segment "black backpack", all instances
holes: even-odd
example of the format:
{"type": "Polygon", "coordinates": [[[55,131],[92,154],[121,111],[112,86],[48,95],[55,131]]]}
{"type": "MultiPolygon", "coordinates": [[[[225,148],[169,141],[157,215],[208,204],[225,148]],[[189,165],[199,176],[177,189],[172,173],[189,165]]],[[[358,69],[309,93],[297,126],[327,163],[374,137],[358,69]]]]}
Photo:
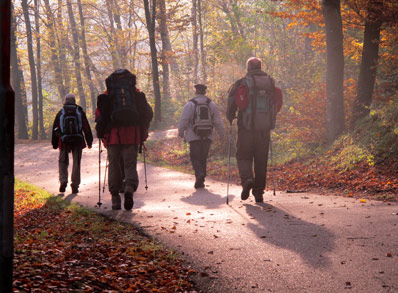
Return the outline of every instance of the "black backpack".
{"type": "Polygon", "coordinates": [[[106,85],[111,107],[110,114],[110,119],[113,126],[129,126],[138,125],[140,120],[140,113],[139,113],[135,97],[136,91],[135,87],[136,83],[136,76],[126,69],[118,69],[111,74],[106,80],[106,85]]]}
{"type": "Polygon", "coordinates": [[[78,144],[83,143],[84,139],[82,133],[82,114],[79,109],[78,105],[64,105],[63,109],[62,109],[60,117],[60,121],[61,139],[64,144],[78,144]]]}
{"type": "Polygon", "coordinates": [[[204,103],[199,102],[195,99],[194,99],[189,100],[195,104],[194,113],[194,115],[192,121],[193,132],[202,139],[206,139],[207,138],[212,134],[213,130],[213,118],[209,104],[210,104],[211,101],[208,97],[204,103]]]}

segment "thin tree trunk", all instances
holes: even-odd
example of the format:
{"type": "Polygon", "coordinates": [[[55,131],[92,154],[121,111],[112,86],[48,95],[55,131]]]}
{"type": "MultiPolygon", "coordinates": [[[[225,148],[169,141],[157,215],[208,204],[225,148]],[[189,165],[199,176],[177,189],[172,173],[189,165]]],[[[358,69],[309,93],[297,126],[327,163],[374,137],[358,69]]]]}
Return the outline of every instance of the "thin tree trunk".
{"type": "MultiPolygon", "coordinates": [[[[13,12],[11,14],[11,67],[12,69],[11,74],[12,86],[15,92],[15,103],[17,138],[22,139],[29,139],[27,128],[27,116],[28,118],[26,99],[26,93],[24,88],[23,73],[19,65],[19,58],[17,54],[16,29],[17,23],[13,12]]],[[[12,7],[12,11],[15,10],[12,7]]],[[[13,6],[11,1],[11,6],[13,6]]]]}
{"type": "Polygon", "coordinates": [[[78,93],[80,100],[80,106],[84,109],[82,110],[86,111],[86,102],[85,95],[83,87],[81,73],[80,54],[80,50],[78,33],[76,23],[74,17],[71,1],[72,0],[67,0],[67,7],[73,38],[74,44],[73,49],[74,53],[73,56],[75,67],[75,75],[78,89],[78,93]]]}
{"type": "Polygon", "coordinates": [[[85,22],[81,0],[77,0],[77,4],[79,9],[80,22],[81,26],[81,33],[82,47],[84,59],[85,74],[88,81],[90,92],[91,99],[92,113],[95,113],[96,107],[96,95],[97,95],[93,82],[91,75],[90,66],[90,62],[87,50],[86,36],[85,31],[85,22]]]}
{"type": "Polygon", "coordinates": [[[127,47],[126,40],[124,36],[123,28],[120,15],[120,8],[117,2],[117,0],[113,0],[113,14],[116,25],[117,31],[116,38],[117,36],[117,47],[121,65],[125,67],[127,64],[127,47]]]}
{"type": "Polygon", "coordinates": [[[114,69],[120,68],[121,66],[120,59],[116,48],[118,47],[118,40],[114,26],[113,5],[113,4],[112,0],[106,0],[106,4],[107,8],[108,16],[110,23],[110,34],[108,34],[109,40],[110,52],[114,69]]]}
{"type": "Polygon", "coordinates": [[[35,17],[36,37],[36,45],[37,71],[38,93],[38,106],[39,128],[39,135],[40,139],[44,139],[45,138],[45,134],[43,114],[43,96],[42,89],[41,66],[41,40],[40,29],[39,18],[40,20],[39,14],[39,10],[40,0],[34,0],[35,9],[34,12],[35,17]]]}
{"type": "Polygon", "coordinates": [[[27,0],[22,0],[21,3],[25,20],[27,36],[27,42],[29,61],[31,77],[32,104],[32,115],[33,119],[32,134],[32,139],[37,140],[38,138],[38,109],[37,104],[38,100],[37,93],[37,86],[36,69],[34,57],[33,46],[32,33],[31,24],[29,16],[29,10],[27,0]]]}
{"type": "Polygon", "coordinates": [[[328,142],[331,143],[340,135],[345,131],[344,98],[343,86],[344,76],[343,34],[340,6],[340,0],[322,0],[322,8],[325,22],[326,34],[327,59],[326,78],[327,104],[327,116],[328,142]]]}
{"type": "Polygon", "coordinates": [[[197,14],[197,1],[199,0],[192,0],[192,16],[191,14],[192,32],[193,46],[192,50],[194,59],[194,64],[193,69],[194,67],[193,74],[193,78],[194,84],[198,83],[198,72],[199,60],[198,39],[198,30],[197,25],[198,27],[197,14]]]}
{"type": "Polygon", "coordinates": [[[64,0],[58,0],[57,20],[56,27],[57,27],[56,32],[58,47],[57,45],[60,64],[61,74],[61,78],[64,82],[66,94],[70,92],[71,84],[71,77],[70,79],[71,74],[68,65],[67,57],[68,43],[69,43],[68,34],[66,31],[64,23],[65,23],[63,16],[63,12],[64,0]]]}
{"type": "Polygon", "coordinates": [[[358,119],[369,114],[370,109],[369,108],[371,104],[376,77],[379,51],[380,33],[381,23],[379,22],[366,21],[365,24],[364,39],[361,64],[357,86],[357,97],[354,103],[352,127],[358,119]]]}
{"type": "Polygon", "coordinates": [[[155,39],[155,31],[156,9],[156,0],[152,0],[152,13],[150,9],[149,0],[144,0],[144,4],[146,20],[149,37],[151,53],[152,65],[152,75],[154,92],[155,100],[155,109],[154,114],[155,118],[155,122],[161,122],[161,98],[159,82],[158,66],[157,59],[157,55],[155,39]]]}
{"type": "Polygon", "coordinates": [[[52,12],[49,4],[49,0],[44,0],[46,11],[48,29],[49,39],[49,43],[51,51],[51,64],[53,69],[55,82],[57,86],[59,96],[62,101],[66,94],[66,90],[63,82],[60,63],[57,47],[56,37],[55,30],[55,19],[52,12]]]}
{"type": "Polygon", "coordinates": [[[168,47],[170,43],[169,35],[168,34],[166,9],[165,0],[158,0],[159,10],[159,28],[162,44],[161,61],[163,81],[163,96],[165,100],[168,100],[170,96],[170,87],[169,54],[170,52],[168,47]]]}
{"type": "Polygon", "coordinates": [[[198,0],[198,18],[200,34],[200,44],[202,72],[203,83],[206,83],[207,81],[207,73],[206,54],[204,48],[204,36],[202,20],[203,13],[202,12],[202,1],[200,0],[198,0]]]}

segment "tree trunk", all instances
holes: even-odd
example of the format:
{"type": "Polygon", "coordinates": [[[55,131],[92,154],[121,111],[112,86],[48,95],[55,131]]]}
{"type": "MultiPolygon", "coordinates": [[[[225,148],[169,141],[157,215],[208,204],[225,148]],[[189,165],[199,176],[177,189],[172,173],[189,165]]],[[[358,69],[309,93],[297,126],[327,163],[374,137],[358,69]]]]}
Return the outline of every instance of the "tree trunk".
{"type": "Polygon", "coordinates": [[[39,135],[40,139],[44,139],[45,138],[45,134],[43,114],[43,96],[42,89],[41,66],[41,42],[40,29],[39,18],[40,20],[39,13],[39,5],[40,0],[34,0],[35,9],[34,13],[35,17],[36,37],[36,45],[37,71],[38,93],[38,106],[39,128],[39,135]]]}
{"type": "Polygon", "coordinates": [[[365,24],[364,39],[361,64],[357,86],[357,96],[354,102],[352,127],[358,119],[369,114],[370,109],[369,108],[371,104],[376,77],[379,51],[380,33],[381,23],[379,22],[366,21],[365,24]]]}
{"type": "Polygon", "coordinates": [[[15,92],[15,106],[16,118],[17,138],[22,139],[30,139],[27,131],[27,115],[26,93],[24,89],[23,72],[19,65],[19,58],[17,54],[17,47],[16,36],[15,32],[17,23],[15,17],[11,12],[11,64],[12,72],[11,70],[12,79],[12,86],[15,92]]]}
{"type": "Polygon", "coordinates": [[[127,48],[126,39],[124,35],[121,18],[120,15],[120,8],[117,2],[117,0],[113,0],[113,14],[116,25],[117,30],[116,34],[117,42],[117,47],[120,60],[121,66],[126,67],[127,63],[127,48]]]}
{"type": "Polygon", "coordinates": [[[200,47],[201,55],[202,75],[203,83],[205,84],[207,81],[207,73],[206,54],[204,48],[204,36],[202,20],[202,4],[201,6],[202,1],[200,0],[198,0],[198,18],[200,34],[200,47]]]}
{"type": "Polygon", "coordinates": [[[331,143],[340,135],[345,131],[344,97],[343,87],[344,75],[343,35],[342,28],[342,24],[340,6],[340,0],[322,0],[322,9],[325,21],[326,35],[327,62],[326,75],[327,107],[327,130],[328,142],[331,143]]]}
{"type": "Polygon", "coordinates": [[[60,62],[58,54],[55,30],[55,20],[49,4],[49,0],[44,0],[46,11],[48,29],[49,37],[49,43],[51,51],[51,63],[54,74],[55,83],[57,86],[59,96],[61,100],[66,96],[66,90],[63,82],[61,70],[60,62]]]}
{"type": "Polygon", "coordinates": [[[198,24],[197,17],[197,1],[199,0],[192,0],[192,16],[191,14],[192,32],[193,46],[192,50],[194,58],[194,63],[193,78],[194,84],[198,84],[198,72],[199,60],[198,39],[198,33],[197,22],[198,24]]]}
{"type": "Polygon", "coordinates": [[[159,82],[159,78],[158,67],[156,46],[155,39],[155,30],[156,8],[156,0],[152,0],[152,14],[150,9],[149,0],[144,0],[145,13],[147,26],[149,37],[151,53],[152,65],[152,75],[154,92],[155,100],[155,109],[154,114],[155,122],[161,122],[161,98],[159,82]]]}
{"type": "Polygon", "coordinates": [[[162,67],[163,83],[163,96],[165,100],[168,100],[170,96],[170,73],[169,69],[170,51],[171,46],[168,32],[167,23],[167,18],[165,0],[158,0],[159,10],[160,13],[159,18],[160,22],[159,23],[159,29],[162,42],[161,63],[162,67]]]}
{"type": "Polygon", "coordinates": [[[34,57],[33,47],[32,32],[30,20],[29,15],[29,10],[27,0],[22,0],[21,4],[22,6],[26,27],[27,41],[28,52],[31,78],[32,103],[32,115],[33,119],[32,134],[32,139],[37,140],[38,138],[38,107],[37,86],[36,69],[34,57]]]}
{"type": "Polygon", "coordinates": [[[10,11],[11,1],[0,1],[0,21],[2,29],[2,34],[0,40],[0,123],[0,203],[1,210],[0,213],[0,287],[2,292],[13,292],[13,266],[14,248],[13,244],[14,232],[14,158],[14,122],[15,118],[14,107],[14,93],[10,85],[10,11]]]}
{"type": "Polygon", "coordinates": [[[69,17],[72,32],[74,44],[73,49],[74,53],[73,56],[75,67],[75,75],[78,89],[78,93],[80,100],[80,106],[84,109],[82,110],[86,111],[86,102],[85,95],[82,82],[81,72],[80,55],[80,51],[79,38],[76,23],[74,17],[71,1],[72,0],[67,0],[67,6],[69,17]]]}
{"type": "MultiPolygon", "coordinates": [[[[65,28],[63,14],[64,0],[58,0],[57,18],[56,31],[58,46],[57,46],[60,63],[60,69],[61,79],[64,82],[66,94],[70,92],[71,84],[71,77],[70,79],[71,74],[68,66],[67,53],[68,48],[69,44],[68,34],[65,28]]],[[[65,97],[61,97],[62,99],[65,97]]]]}
{"type": "Polygon", "coordinates": [[[88,81],[90,92],[91,100],[92,112],[94,115],[96,108],[96,98],[97,94],[95,89],[91,75],[90,66],[90,62],[87,50],[87,47],[85,31],[85,22],[81,0],[77,0],[77,4],[79,9],[80,22],[81,26],[81,33],[82,47],[84,59],[85,74],[88,81]]]}
{"type": "Polygon", "coordinates": [[[106,4],[107,8],[108,16],[110,23],[110,34],[108,34],[110,51],[111,56],[114,69],[120,68],[121,66],[120,59],[116,48],[118,47],[118,40],[114,26],[113,5],[113,4],[112,0],[106,0],[106,4]]]}

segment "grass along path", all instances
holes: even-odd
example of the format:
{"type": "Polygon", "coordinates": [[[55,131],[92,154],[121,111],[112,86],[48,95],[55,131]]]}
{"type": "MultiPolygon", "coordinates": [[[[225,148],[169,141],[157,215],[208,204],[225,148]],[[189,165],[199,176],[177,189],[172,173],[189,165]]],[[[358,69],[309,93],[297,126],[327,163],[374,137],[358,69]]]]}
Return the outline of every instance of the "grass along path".
{"type": "Polygon", "coordinates": [[[193,286],[189,280],[189,275],[196,272],[184,268],[176,253],[164,247],[147,237],[142,235],[131,225],[112,220],[89,210],[55,197],[36,187],[17,180],[15,186],[15,208],[14,275],[14,292],[50,292],[71,291],[98,292],[102,291],[167,292],[186,292],[193,291],[193,286]]]}

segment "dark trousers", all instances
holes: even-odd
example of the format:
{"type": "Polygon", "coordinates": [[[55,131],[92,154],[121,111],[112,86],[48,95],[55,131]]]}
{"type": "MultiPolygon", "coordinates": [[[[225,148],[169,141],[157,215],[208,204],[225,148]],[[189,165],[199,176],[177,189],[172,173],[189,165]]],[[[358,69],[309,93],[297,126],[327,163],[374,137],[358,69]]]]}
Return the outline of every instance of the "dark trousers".
{"type": "Polygon", "coordinates": [[[240,176],[242,185],[247,179],[254,179],[253,194],[258,195],[263,195],[266,184],[267,165],[270,137],[270,131],[255,132],[242,129],[238,129],[237,151],[236,156],[240,176]],[[253,174],[253,162],[254,164],[254,177],[253,174]]]}
{"type": "Polygon", "coordinates": [[[136,145],[121,145],[108,145],[107,148],[109,163],[109,174],[108,178],[109,190],[112,195],[120,194],[118,193],[122,188],[123,184],[123,178],[125,184],[126,188],[132,188],[134,192],[138,188],[139,180],[137,170],[137,161],[138,149],[136,145]],[[120,163],[121,157],[123,161],[124,179],[122,175],[120,163]]]}
{"type": "Polygon", "coordinates": [[[71,151],[73,160],[71,179],[71,186],[75,188],[79,187],[81,180],[81,165],[82,149],[80,145],[79,146],[65,147],[59,152],[58,166],[59,168],[59,180],[61,184],[68,184],[68,177],[69,155],[69,151],[71,151]]]}
{"type": "Polygon", "coordinates": [[[210,139],[206,139],[204,140],[199,140],[191,141],[190,144],[190,157],[193,168],[195,173],[195,177],[198,178],[201,176],[206,176],[207,159],[210,147],[211,141],[210,139]]]}

